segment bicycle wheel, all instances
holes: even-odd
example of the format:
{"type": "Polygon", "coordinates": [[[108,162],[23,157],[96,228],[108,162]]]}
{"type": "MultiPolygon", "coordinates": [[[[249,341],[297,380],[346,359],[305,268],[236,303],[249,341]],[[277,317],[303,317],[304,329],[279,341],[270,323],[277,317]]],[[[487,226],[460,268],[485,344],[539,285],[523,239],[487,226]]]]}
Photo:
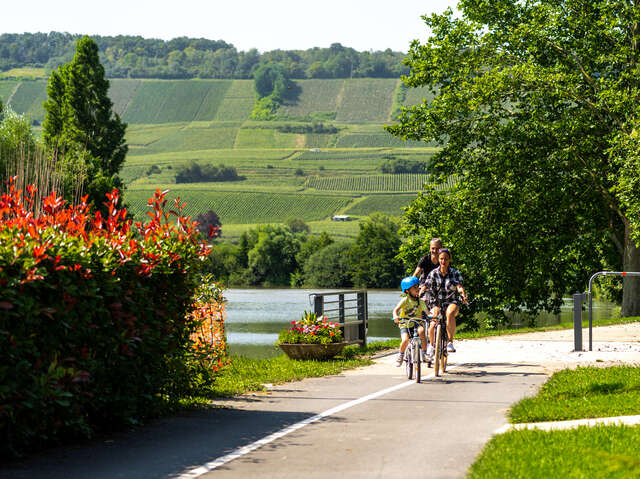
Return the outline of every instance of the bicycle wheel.
{"type": "Polygon", "coordinates": [[[413,372],[412,349],[411,345],[410,345],[405,352],[405,357],[404,359],[407,378],[410,380],[413,378],[413,372]]]}
{"type": "Polygon", "coordinates": [[[414,347],[413,349],[414,353],[415,379],[416,383],[420,383],[421,377],[421,364],[420,343],[416,340],[414,343],[414,347]]]}
{"type": "Polygon", "coordinates": [[[442,329],[441,324],[438,323],[436,326],[435,350],[434,368],[434,372],[435,376],[440,376],[440,366],[442,351],[442,343],[441,339],[442,333],[442,329]]]}

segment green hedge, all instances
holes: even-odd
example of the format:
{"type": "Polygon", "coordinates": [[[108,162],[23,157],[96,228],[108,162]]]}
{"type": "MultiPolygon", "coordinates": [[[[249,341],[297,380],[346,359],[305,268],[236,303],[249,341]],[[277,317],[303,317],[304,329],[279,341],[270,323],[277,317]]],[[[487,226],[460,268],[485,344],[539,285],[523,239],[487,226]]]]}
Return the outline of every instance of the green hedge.
{"type": "MultiPolygon", "coordinates": [[[[53,195],[42,201],[42,212],[34,216],[27,211],[32,191],[27,192],[25,204],[21,202],[21,192],[12,188],[0,198],[0,455],[14,455],[65,438],[94,433],[133,423],[158,413],[168,397],[186,392],[197,371],[184,366],[194,354],[191,336],[198,326],[188,313],[197,286],[201,261],[210,249],[199,241],[194,225],[186,218],[170,223],[164,209],[164,193],[157,192],[151,201],[153,216],[147,223],[134,225],[118,207],[118,191],[108,194],[109,218],[91,214],[85,203],[72,208],[53,195]]],[[[174,205],[174,210],[180,215],[180,205],[174,205]]]]}

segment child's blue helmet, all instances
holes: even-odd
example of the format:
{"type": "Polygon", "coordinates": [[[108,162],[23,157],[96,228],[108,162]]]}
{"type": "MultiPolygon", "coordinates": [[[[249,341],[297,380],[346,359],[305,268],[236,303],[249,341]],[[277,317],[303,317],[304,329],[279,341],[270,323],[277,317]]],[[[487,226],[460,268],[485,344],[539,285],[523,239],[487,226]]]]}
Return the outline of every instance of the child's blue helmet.
{"type": "Polygon", "coordinates": [[[401,289],[404,294],[407,290],[414,286],[419,284],[419,281],[417,277],[413,276],[408,276],[410,277],[405,277],[401,282],[401,289]]]}

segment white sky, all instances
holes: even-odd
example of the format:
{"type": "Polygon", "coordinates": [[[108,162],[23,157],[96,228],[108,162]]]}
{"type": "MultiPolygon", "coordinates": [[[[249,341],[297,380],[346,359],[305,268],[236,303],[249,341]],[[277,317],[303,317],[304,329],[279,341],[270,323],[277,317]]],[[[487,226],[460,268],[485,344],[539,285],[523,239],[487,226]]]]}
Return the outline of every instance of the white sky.
{"type": "Polygon", "coordinates": [[[425,40],[429,33],[420,15],[443,12],[449,6],[455,9],[457,0],[255,0],[187,0],[166,2],[161,0],[111,0],[98,2],[89,0],[16,0],[4,2],[0,19],[0,33],[48,32],[53,31],[105,36],[126,35],[139,35],[146,38],[169,39],[182,36],[224,41],[233,44],[240,52],[255,48],[262,52],[277,49],[306,49],[314,47],[329,47],[332,42],[361,51],[390,49],[405,52],[413,39],[425,40]]]}

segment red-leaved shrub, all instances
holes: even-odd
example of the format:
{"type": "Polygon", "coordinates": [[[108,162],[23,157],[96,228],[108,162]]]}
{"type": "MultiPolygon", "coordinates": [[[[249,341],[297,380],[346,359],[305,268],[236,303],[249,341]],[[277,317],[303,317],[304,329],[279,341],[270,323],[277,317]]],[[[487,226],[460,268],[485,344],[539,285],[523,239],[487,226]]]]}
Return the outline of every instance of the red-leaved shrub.
{"type": "Polygon", "coordinates": [[[9,181],[7,193],[0,196],[0,454],[15,453],[65,437],[90,434],[137,421],[155,414],[172,394],[187,392],[195,377],[205,371],[205,379],[220,365],[221,357],[211,342],[202,346],[195,334],[203,325],[203,316],[193,312],[194,294],[199,286],[201,264],[211,247],[199,240],[195,223],[183,215],[179,199],[175,200],[172,211],[166,212],[166,192],[157,191],[149,201],[149,221],[134,224],[118,206],[119,194],[117,189],[107,195],[108,218],[90,211],[85,198],[77,206],[68,205],[55,193],[43,199],[41,215],[33,216],[34,187],[28,187],[24,194],[9,181]]]}

